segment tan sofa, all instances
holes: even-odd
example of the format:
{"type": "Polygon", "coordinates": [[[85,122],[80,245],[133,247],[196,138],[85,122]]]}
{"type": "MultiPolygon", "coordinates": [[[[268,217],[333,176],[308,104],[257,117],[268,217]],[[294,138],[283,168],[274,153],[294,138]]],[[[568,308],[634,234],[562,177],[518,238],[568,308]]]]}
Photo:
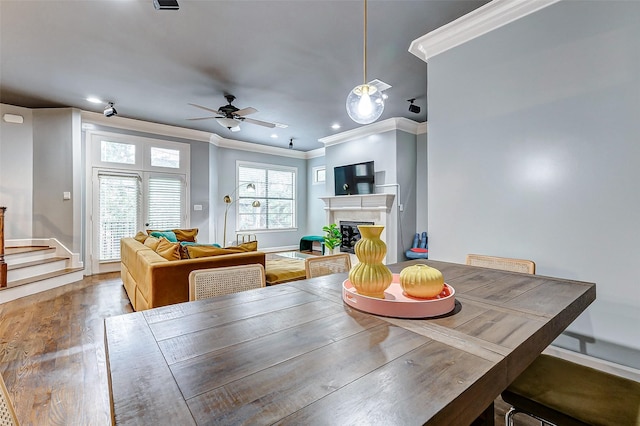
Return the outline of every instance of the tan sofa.
{"type": "Polygon", "coordinates": [[[255,251],[220,255],[193,259],[167,260],[148,247],[132,238],[122,238],[121,243],[121,275],[124,286],[133,308],[137,311],[189,301],[189,291],[188,276],[192,270],[259,263],[265,265],[265,252],[255,251]]]}

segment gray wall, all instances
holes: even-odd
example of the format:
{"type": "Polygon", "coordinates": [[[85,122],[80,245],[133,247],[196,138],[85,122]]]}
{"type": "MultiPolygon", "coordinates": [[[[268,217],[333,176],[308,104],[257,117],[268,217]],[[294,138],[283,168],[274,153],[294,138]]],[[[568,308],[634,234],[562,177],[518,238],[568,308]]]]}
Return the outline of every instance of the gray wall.
{"type": "Polygon", "coordinates": [[[84,195],[80,191],[80,184],[82,176],[79,172],[79,165],[74,160],[80,160],[80,133],[79,110],[68,108],[33,110],[33,214],[32,235],[37,238],[55,238],[73,252],[81,252],[81,242],[82,231],[79,213],[84,195]],[[63,192],[70,192],[71,197],[68,201],[63,199],[63,192]]]}
{"type": "MultiPolygon", "coordinates": [[[[628,365],[640,363],[640,290],[638,283],[640,190],[636,189],[640,178],[640,2],[582,2],[562,1],[429,60],[429,138],[428,151],[430,258],[464,263],[467,252],[531,259],[537,263],[537,274],[597,282],[597,301],[568,328],[570,332],[585,336],[582,350],[594,354],[602,344],[614,348],[599,356],[628,365]]],[[[563,337],[558,343],[579,351],[578,339],[563,337]]]]}
{"type": "Polygon", "coordinates": [[[376,185],[387,185],[400,184],[400,199],[404,207],[404,211],[399,213],[397,200],[398,188],[394,186],[376,188],[378,193],[397,194],[392,209],[392,215],[397,215],[402,237],[397,240],[397,260],[403,260],[405,251],[410,247],[413,235],[416,231],[416,184],[417,150],[416,135],[394,130],[326,147],[325,156],[327,171],[327,180],[326,191],[328,195],[335,195],[333,167],[369,161],[374,161],[376,185]]]}
{"type": "Polygon", "coordinates": [[[427,150],[427,133],[423,133],[416,136],[417,142],[416,155],[417,159],[416,174],[416,232],[428,231],[428,173],[427,150]]]}
{"type": "MultiPolygon", "coordinates": [[[[308,188],[306,213],[307,215],[307,226],[306,235],[314,235],[323,236],[322,227],[326,225],[326,213],[324,209],[325,205],[320,198],[329,194],[333,195],[333,190],[327,191],[326,183],[313,184],[313,167],[325,166],[326,158],[323,156],[307,160],[307,188],[308,188]]],[[[329,173],[327,168],[327,178],[329,173]]]]}
{"type": "MultiPolygon", "coordinates": [[[[292,231],[265,231],[257,233],[259,247],[268,248],[298,246],[300,238],[305,235],[307,228],[305,209],[307,204],[307,169],[306,160],[225,148],[218,148],[217,163],[212,171],[215,175],[218,185],[218,198],[212,201],[215,205],[216,227],[216,242],[220,243],[223,238],[223,222],[225,206],[222,200],[223,195],[232,193],[236,187],[236,160],[259,163],[292,167],[297,167],[297,201],[296,205],[297,213],[297,229],[292,231]]],[[[231,206],[228,214],[227,231],[227,240],[235,240],[235,206],[231,206]]]]}
{"type": "Polygon", "coordinates": [[[20,115],[24,118],[23,124],[16,124],[6,123],[0,119],[0,206],[7,207],[5,219],[5,239],[31,238],[33,218],[32,208],[33,202],[33,133],[32,110],[0,103],[0,117],[6,113],[20,115]]]}

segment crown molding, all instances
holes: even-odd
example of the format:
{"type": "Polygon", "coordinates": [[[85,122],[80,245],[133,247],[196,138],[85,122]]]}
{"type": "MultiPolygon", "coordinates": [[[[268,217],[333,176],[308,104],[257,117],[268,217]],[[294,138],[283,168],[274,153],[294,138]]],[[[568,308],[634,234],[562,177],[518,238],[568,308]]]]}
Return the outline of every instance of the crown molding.
{"type": "Polygon", "coordinates": [[[371,135],[383,133],[389,131],[400,130],[417,136],[420,123],[401,117],[396,117],[377,122],[354,129],[319,139],[319,142],[323,143],[325,147],[364,138],[371,135]]]}
{"type": "Polygon", "coordinates": [[[428,33],[412,42],[408,50],[416,56],[426,62],[431,58],[437,55],[528,15],[553,4],[561,0],[493,0],[479,8],[451,22],[428,33]]]}
{"type": "Polygon", "coordinates": [[[428,132],[428,127],[427,122],[423,122],[418,124],[417,134],[427,134],[428,132]]]}
{"type": "Polygon", "coordinates": [[[82,111],[81,116],[83,123],[89,123],[104,126],[142,132],[171,137],[180,138],[205,142],[209,142],[213,134],[208,132],[173,126],[139,120],[116,116],[110,117],[106,117],[102,114],[88,111],[82,111]]]}
{"type": "Polygon", "coordinates": [[[307,159],[306,152],[285,148],[276,147],[254,143],[252,143],[225,138],[215,134],[212,134],[210,142],[218,147],[258,153],[267,154],[300,159],[307,159]]]}
{"type": "Polygon", "coordinates": [[[306,158],[309,159],[314,158],[321,157],[325,156],[325,148],[323,147],[324,148],[319,148],[314,150],[308,151],[306,153],[306,158]]]}
{"type": "MultiPolygon", "coordinates": [[[[197,141],[210,143],[218,147],[248,151],[293,158],[304,159],[311,158],[307,152],[300,151],[224,138],[216,134],[202,131],[121,117],[116,116],[112,117],[106,117],[102,114],[88,111],[82,111],[81,115],[83,123],[87,123],[110,127],[147,133],[163,136],[197,141]]],[[[321,155],[313,154],[315,156],[320,156],[324,155],[324,150],[321,155]]]]}

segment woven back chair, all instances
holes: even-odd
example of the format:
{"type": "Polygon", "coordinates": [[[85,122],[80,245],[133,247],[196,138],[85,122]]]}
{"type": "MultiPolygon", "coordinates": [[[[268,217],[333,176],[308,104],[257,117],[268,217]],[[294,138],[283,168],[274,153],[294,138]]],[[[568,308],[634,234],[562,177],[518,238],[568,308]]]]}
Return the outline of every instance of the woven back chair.
{"type": "Polygon", "coordinates": [[[522,273],[535,274],[535,263],[530,260],[507,258],[474,254],[468,254],[466,258],[466,264],[469,265],[489,268],[522,273]]]}
{"type": "Polygon", "coordinates": [[[307,279],[331,274],[349,272],[351,268],[351,262],[350,255],[344,252],[343,254],[309,257],[305,259],[305,270],[307,279]]]}
{"type": "Polygon", "coordinates": [[[256,288],[265,287],[265,271],[263,265],[259,264],[244,265],[198,270],[192,271],[189,276],[189,299],[192,301],[230,294],[256,288]]]}
{"type": "Polygon", "coordinates": [[[0,374],[0,426],[18,426],[19,423],[16,417],[13,405],[3,379],[0,374]]]}

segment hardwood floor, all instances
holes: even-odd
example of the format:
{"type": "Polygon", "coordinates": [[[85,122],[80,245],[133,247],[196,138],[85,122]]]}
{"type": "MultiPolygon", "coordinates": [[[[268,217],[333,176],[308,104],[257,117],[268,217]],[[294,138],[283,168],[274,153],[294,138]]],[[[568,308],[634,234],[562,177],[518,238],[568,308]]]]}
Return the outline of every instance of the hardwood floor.
{"type": "Polygon", "coordinates": [[[105,360],[103,318],[133,311],[118,274],[105,274],[100,276],[88,277],[78,282],[0,305],[0,369],[15,406],[18,419],[22,425],[110,425],[108,385],[105,360]]]}
{"type": "MultiPolygon", "coordinates": [[[[110,425],[110,412],[104,344],[104,318],[131,312],[132,308],[127,297],[118,273],[88,277],[78,282],[0,305],[0,369],[15,406],[18,419],[22,425],[44,426],[49,425],[110,425]]],[[[495,408],[495,425],[504,425],[504,413],[508,406],[498,398],[495,408]]],[[[529,425],[538,424],[523,418],[517,425],[529,425]]]]}

